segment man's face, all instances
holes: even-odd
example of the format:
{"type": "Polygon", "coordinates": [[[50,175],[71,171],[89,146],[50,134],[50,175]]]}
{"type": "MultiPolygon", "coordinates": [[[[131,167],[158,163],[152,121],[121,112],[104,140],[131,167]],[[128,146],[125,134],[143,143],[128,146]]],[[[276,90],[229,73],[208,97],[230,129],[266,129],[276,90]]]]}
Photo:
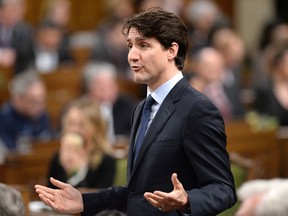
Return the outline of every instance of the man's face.
{"type": "Polygon", "coordinates": [[[20,96],[16,99],[18,102],[18,108],[20,112],[29,117],[33,119],[37,119],[43,113],[45,109],[46,91],[44,85],[41,83],[35,83],[29,87],[22,96],[20,96]]]}
{"type": "Polygon", "coordinates": [[[50,51],[56,51],[58,48],[62,38],[62,35],[60,30],[55,28],[51,28],[47,27],[48,28],[44,28],[38,31],[37,38],[39,45],[46,49],[50,51]]]}
{"type": "Polygon", "coordinates": [[[129,50],[128,57],[128,61],[133,72],[135,82],[147,84],[152,90],[154,90],[164,83],[167,79],[166,75],[169,62],[168,55],[169,51],[164,49],[160,42],[154,38],[146,38],[140,35],[138,31],[134,28],[131,28],[128,34],[127,39],[127,43],[129,50]]]}
{"type": "Polygon", "coordinates": [[[202,51],[200,55],[198,64],[196,64],[196,70],[199,75],[200,76],[208,83],[220,81],[222,76],[223,76],[224,70],[224,62],[223,58],[221,54],[215,50],[208,48],[202,51]]]}
{"type": "Polygon", "coordinates": [[[91,97],[102,102],[100,103],[105,102],[113,104],[116,100],[118,95],[118,90],[116,80],[108,73],[102,73],[97,76],[93,77],[91,82],[92,82],[89,87],[89,93],[91,97]]]}
{"type": "Polygon", "coordinates": [[[25,10],[24,3],[20,1],[18,3],[17,1],[15,2],[11,1],[13,2],[7,2],[1,9],[0,7],[0,12],[2,15],[2,20],[7,26],[12,27],[18,22],[21,20],[24,14],[25,10]]]}

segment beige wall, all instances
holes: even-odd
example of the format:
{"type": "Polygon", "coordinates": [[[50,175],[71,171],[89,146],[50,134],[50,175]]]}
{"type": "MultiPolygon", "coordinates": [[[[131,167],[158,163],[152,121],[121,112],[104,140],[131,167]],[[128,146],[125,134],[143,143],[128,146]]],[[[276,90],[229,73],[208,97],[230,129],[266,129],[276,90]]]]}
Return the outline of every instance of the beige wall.
{"type": "Polygon", "coordinates": [[[257,46],[259,41],[260,33],[265,22],[274,17],[274,0],[234,0],[234,19],[236,27],[240,34],[243,38],[246,44],[248,50],[253,52],[257,46]]]}

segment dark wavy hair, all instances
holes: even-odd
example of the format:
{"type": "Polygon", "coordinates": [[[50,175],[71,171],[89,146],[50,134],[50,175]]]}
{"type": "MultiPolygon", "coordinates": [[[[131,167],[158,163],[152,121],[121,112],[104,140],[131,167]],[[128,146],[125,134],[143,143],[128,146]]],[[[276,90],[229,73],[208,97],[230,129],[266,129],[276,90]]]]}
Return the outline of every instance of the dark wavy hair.
{"type": "Polygon", "coordinates": [[[139,33],[141,35],[148,38],[156,38],[162,45],[167,50],[172,44],[174,42],[178,44],[179,48],[177,55],[174,60],[176,65],[179,70],[183,69],[188,47],[188,32],[187,28],[182,19],[181,19],[174,14],[170,12],[164,10],[158,7],[154,7],[149,9],[145,11],[131,16],[126,19],[123,26],[122,33],[126,36],[128,35],[131,28],[135,28],[139,33]]]}

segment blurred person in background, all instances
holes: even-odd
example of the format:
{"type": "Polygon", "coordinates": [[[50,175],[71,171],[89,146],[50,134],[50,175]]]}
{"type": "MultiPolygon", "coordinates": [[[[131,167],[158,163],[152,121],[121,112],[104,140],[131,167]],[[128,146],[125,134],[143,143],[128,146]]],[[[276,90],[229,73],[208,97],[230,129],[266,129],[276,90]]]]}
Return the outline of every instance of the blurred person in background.
{"type": "Polygon", "coordinates": [[[5,184],[0,183],[0,215],[3,216],[23,216],[25,215],[25,211],[24,202],[22,198],[21,193],[15,189],[5,184]]]}
{"type": "Polygon", "coordinates": [[[235,216],[284,216],[288,215],[288,205],[286,199],[288,192],[288,183],[287,179],[283,179],[273,178],[275,179],[263,180],[251,180],[245,183],[238,189],[237,193],[240,200],[241,204],[236,213],[235,216]]]}
{"type": "Polygon", "coordinates": [[[122,20],[126,17],[132,14],[134,10],[131,0],[108,0],[104,2],[106,14],[101,21],[94,32],[95,36],[95,42],[92,48],[90,59],[92,61],[102,61],[109,62],[113,64],[117,67],[117,76],[125,80],[127,79],[130,80],[130,70],[128,62],[126,57],[128,52],[125,39],[121,33],[122,24],[122,20]]]}
{"type": "Polygon", "coordinates": [[[256,98],[255,101],[255,109],[258,113],[263,114],[269,115],[278,118],[278,123],[282,126],[288,126],[288,42],[285,46],[279,47],[272,59],[269,72],[269,84],[265,87],[258,87],[255,91],[256,98]]]}
{"type": "Polygon", "coordinates": [[[106,18],[105,16],[100,26],[105,25],[105,22],[110,20],[111,19],[123,19],[130,15],[134,13],[134,10],[133,5],[131,0],[105,0],[104,5],[104,6],[106,10],[106,18]]]}
{"type": "MultiPolygon", "coordinates": [[[[113,184],[116,168],[116,160],[110,155],[111,151],[111,146],[107,138],[107,124],[102,118],[99,104],[84,97],[81,97],[71,102],[66,108],[63,116],[62,117],[62,126],[60,142],[60,148],[51,161],[48,176],[59,179],[76,187],[84,189],[91,188],[97,189],[109,187],[113,184]]],[[[50,187],[55,188],[48,179],[47,181],[50,187]]]]}
{"type": "Polygon", "coordinates": [[[189,30],[189,36],[190,52],[193,52],[206,46],[209,45],[209,36],[212,30],[216,26],[224,26],[228,25],[228,21],[223,14],[214,1],[208,0],[192,0],[194,1],[189,1],[185,11],[185,17],[189,30]]]}
{"type": "Polygon", "coordinates": [[[148,9],[154,7],[160,7],[175,14],[179,16],[182,16],[184,3],[183,0],[176,0],[178,1],[172,0],[134,0],[134,7],[135,7],[137,12],[140,12],[148,9]]]}
{"type": "Polygon", "coordinates": [[[34,71],[26,71],[15,76],[11,81],[9,87],[11,98],[6,104],[2,105],[0,112],[0,139],[7,151],[26,151],[33,142],[38,141],[49,141],[53,136],[53,134],[50,123],[49,116],[46,110],[46,106],[45,102],[46,98],[46,88],[44,84],[34,71]]]}
{"type": "Polygon", "coordinates": [[[222,82],[222,78],[224,71],[224,61],[223,57],[220,52],[215,49],[210,47],[207,47],[200,50],[197,54],[195,52],[194,63],[194,70],[191,77],[189,79],[190,83],[193,87],[207,96],[214,103],[221,113],[225,121],[231,119],[231,115],[232,109],[230,102],[224,90],[224,87],[222,82]]]}
{"type": "Polygon", "coordinates": [[[117,69],[117,76],[122,79],[126,79],[131,80],[130,75],[131,77],[130,69],[129,65],[127,61],[127,57],[128,51],[125,39],[121,32],[122,26],[122,19],[118,18],[113,18],[103,24],[100,29],[95,32],[95,39],[96,37],[94,48],[93,46],[91,57],[91,61],[104,61],[112,63],[117,69]]]}
{"type": "Polygon", "coordinates": [[[211,37],[211,43],[212,47],[219,51],[223,57],[224,61],[224,72],[222,75],[222,81],[225,93],[226,94],[231,106],[231,115],[232,119],[240,119],[244,117],[246,111],[241,97],[241,93],[243,88],[243,84],[242,84],[244,64],[245,52],[245,48],[244,43],[242,39],[232,28],[226,27],[218,27],[213,33],[211,37]]]}
{"type": "Polygon", "coordinates": [[[274,55],[276,51],[284,45],[288,43],[288,23],[282,20],[277,19],[273,19],[265,24],[262,30],[261,36],[259,44],[259,49],[253,54],[252,63],[253,63],[252,68],[252,88],[254,89],[265,88],[269,86],[270,80],[270,65],[274,55]]]}
{"type": "Polygon", "coordinates": [[[71,4],[69,0],[44,0],[42,3],[40,13],[41,11],[40,18],[40,22],[45,21],[49,21],[55,24],[60,27],[63,31],[68,30],[69,24],[70,24],[71,14],[71,4]]]}
{"type": "Polygon", "coordinates": [[[29,64],[32,53],[32,32],[30,28],[27,24],[22,21],[25,10],[24,0],[0,0],[0,66],[5,67],[13,67],[14,73],[16,74],[28,69],[29,64]]]}
{"type": "Polygon", "coordinates": [[[54,23],[48,20],[41,22],[37,29],[36,29],[34,46],[33,59],[31,62],[31,66],[41,73],[50,73],[56,70],[61,67],[67,67],[72,65],[73,61],[70,50],[69,48],[61,45],[64,36],[61,27],[54,23]]]}
{"type": "Polygon", "coordinates": [[[118,144],[119,139],[123,138],[127,140],[127,144],[129,139],[132,126],[131,118],[132,112],[136,103],[133,98],[123,94],[120,91],[117,79],[117,71],[116,67],[112,64],[107,62],[90,62],[83,68],[83,72],[84,80],[86,88],[86,96],[92,100],[100,102],[101,106],[101,110],[102,114],[108,123],[108,134],[111,144],[118,144]]]}
{"type": "Polygon", "coordinates": [[[71,45],[70,41],[71,31],[70,33],[71,22],[70,24],[71,18],[71,1],[67,0],[43,0],[42,3],[40,10],[40,14],[39,23],[50,23],[57,27],[61,32],[61,39],[58,45],[58,50],[60,50],[63,52],[70,52],[71,45]]]}

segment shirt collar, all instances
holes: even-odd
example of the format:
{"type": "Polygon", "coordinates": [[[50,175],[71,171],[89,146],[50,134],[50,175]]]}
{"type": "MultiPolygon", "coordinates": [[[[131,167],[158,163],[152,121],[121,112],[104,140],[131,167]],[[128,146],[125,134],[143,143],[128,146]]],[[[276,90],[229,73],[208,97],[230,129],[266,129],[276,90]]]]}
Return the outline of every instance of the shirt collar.
{"type": "Polygon", "coordinates": [[[167,95],[168,95],[171,90],[178,82],[179,81],[183,78],[183,75],[181,71],[180,71],[169,80],[156,89],[155,91],[151,92],[151,91],[148,86],[147,91],[147,97],[150,93],[153,98],[158,104],[162,104],[162,103],[167,95]]]}

